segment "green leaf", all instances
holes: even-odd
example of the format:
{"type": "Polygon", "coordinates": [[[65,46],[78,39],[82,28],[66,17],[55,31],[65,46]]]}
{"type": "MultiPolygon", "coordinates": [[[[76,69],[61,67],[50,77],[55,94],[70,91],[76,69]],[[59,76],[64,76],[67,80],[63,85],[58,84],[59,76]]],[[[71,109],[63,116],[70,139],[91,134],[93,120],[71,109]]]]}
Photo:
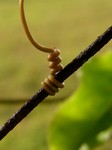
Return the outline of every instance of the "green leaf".
{"type": "Polygon", "coordinates": [[[49,139],[50,141],[50,150],[78,150],[83,143],[87,143],[91,146],[90,147],[94,146],[94,142],[97,134],[101,131],[108,128],[112,123],[112,53],[110,52],[109,52],[105,54],[97,57],[98,58],[95,57],[87,63],[86,63],[82,69],[82,72],[81,83],[79,87],[75,93],[62,104],[59,110],[56,114],[51,124],[50,131],[49,139]]]}

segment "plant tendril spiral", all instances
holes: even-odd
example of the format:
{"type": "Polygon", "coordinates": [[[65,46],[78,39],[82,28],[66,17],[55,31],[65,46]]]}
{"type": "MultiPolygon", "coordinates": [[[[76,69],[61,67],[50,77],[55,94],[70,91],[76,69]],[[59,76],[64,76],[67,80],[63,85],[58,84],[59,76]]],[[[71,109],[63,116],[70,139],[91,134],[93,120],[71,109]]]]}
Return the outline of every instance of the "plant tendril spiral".
{"type": "Polygon", "coordinates": [[[24,0],[19,0],[20,14],[22,23],[26,34],[29,40],[35,48],[36,48],[41,51],[48,53],[51,53],[48,56],[49,66],[50,70],[50,74],[41,84],[44,89],[50,94],[48,95],[55,95],[55,92],[56,94],[59,90],[59,89],[64,87],[64,83],[61,83],[54,78],[54,75],[63,69],[63,66],[60,64],[62,59],[61,58],[60,56],[59,58],[60,52],[58,49],[54,48],[55,49],[51,48],[48,48],[39,44],[40,43],[37,43],[31,34],[28,27],[25,16],[24,9],[24,0]]]}

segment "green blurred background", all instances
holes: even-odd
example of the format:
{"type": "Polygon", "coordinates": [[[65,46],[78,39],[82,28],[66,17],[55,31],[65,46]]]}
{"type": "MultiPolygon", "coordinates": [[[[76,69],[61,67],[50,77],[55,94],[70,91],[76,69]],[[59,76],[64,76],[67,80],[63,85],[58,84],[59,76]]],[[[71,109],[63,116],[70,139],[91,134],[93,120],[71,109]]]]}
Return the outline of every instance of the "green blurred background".
{"type": "MultiPolygon", "coordinates": [[[[26,0],[25,3],[25,10],[28,23],[31,31],[35,38],[40,44],[51,47],[58,47],[61,51],[61,56],[63,59],[63,65],[65,65],[73,59],[77,54],[88,46],[91,42],[95,40],[97,36],[107,29],[112,23],[112,0],[87,0],[83,1],[79,0],[46,0],[26,0]]],[[[46,59],[48,55],[36,50],[27,39],[23,30],[19,14],[19,9],[18,5],[19,1],[15,0],[8,1],[4,0],[0,0],[0,101],[2,102],[0,105],[0,125],[2,125],[15,111],[21,107],[22,103],[20,104],[13,105],[9,103],[4,105],[3,101],[20,101],[28,99],[41,87],[40,82],[49,74],[48,63],[46,59]]],[[[58,106],[62,100],[66,97],[70,96],[77,87],[78,83],[78,75],[74,74],[73,76],[66,81],[66,87],[58,94],[54,97],[50,97],[42,103],[23,121],[0,143],[0,149],[3,150],[7,149],[12,150],[14,149],[19,150],[33,150],[37,149],[42,150],[48,150],[47,139],[48,128],[54,114],[58,108],[58,106]],[[76,84],[71,84],[76,81],[76,84]]],[[[103,53],[108,50],[112,48],[112,44],[111,42],[99,53],[103,53]]]]}

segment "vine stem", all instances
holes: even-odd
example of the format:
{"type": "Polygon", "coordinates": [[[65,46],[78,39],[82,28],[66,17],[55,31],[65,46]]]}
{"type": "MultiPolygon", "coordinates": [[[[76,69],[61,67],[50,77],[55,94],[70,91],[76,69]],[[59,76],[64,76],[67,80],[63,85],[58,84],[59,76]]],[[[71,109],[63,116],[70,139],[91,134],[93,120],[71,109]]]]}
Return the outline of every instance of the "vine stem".
{"type": "MultiPolygon", "coordinates": [[[[59,82],[63,82],[65,80],[82,66],[85,62],[87,62],[89,58],[90,58],[95,54],[104,46],[112,39],[112,26],[111,26],[102,34],[91,44],[83,51],[72,61],[62,70],[55,75],[55,77],[59,82]]],[[[2,140],[11,130],[27,116],[33,109],[49,95],[42,87],[35,95],[31,98],[15,113],[12,116],[0,129],[0,140],[2,140]]]]}

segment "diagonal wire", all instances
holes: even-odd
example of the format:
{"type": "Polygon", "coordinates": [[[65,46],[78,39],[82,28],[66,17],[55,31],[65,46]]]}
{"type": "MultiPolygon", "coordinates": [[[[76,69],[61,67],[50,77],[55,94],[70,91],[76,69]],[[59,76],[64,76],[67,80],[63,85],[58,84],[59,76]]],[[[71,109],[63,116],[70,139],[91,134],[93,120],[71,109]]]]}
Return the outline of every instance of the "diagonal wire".
{"type": "MultiPolygon", "coordinates": [[[[65,68],[55,75],[55,77],[59,82],[63,82],[65,80],[76,71],[86,62],[87,62],[89,58],[90,58],[95,54],[104,46],[112,39],[112,26],[111,26],[102,34],[91,44],[83,51],[72,61],[66,66],[65,67],[65,68]]],[[[14,114],[12,116],[1,128],[0,131],[0,140],[2,140],[11,130],[27,116],[33,109],[49,95],[46,91],[42,88],[30,99],[14,114]]]]}

